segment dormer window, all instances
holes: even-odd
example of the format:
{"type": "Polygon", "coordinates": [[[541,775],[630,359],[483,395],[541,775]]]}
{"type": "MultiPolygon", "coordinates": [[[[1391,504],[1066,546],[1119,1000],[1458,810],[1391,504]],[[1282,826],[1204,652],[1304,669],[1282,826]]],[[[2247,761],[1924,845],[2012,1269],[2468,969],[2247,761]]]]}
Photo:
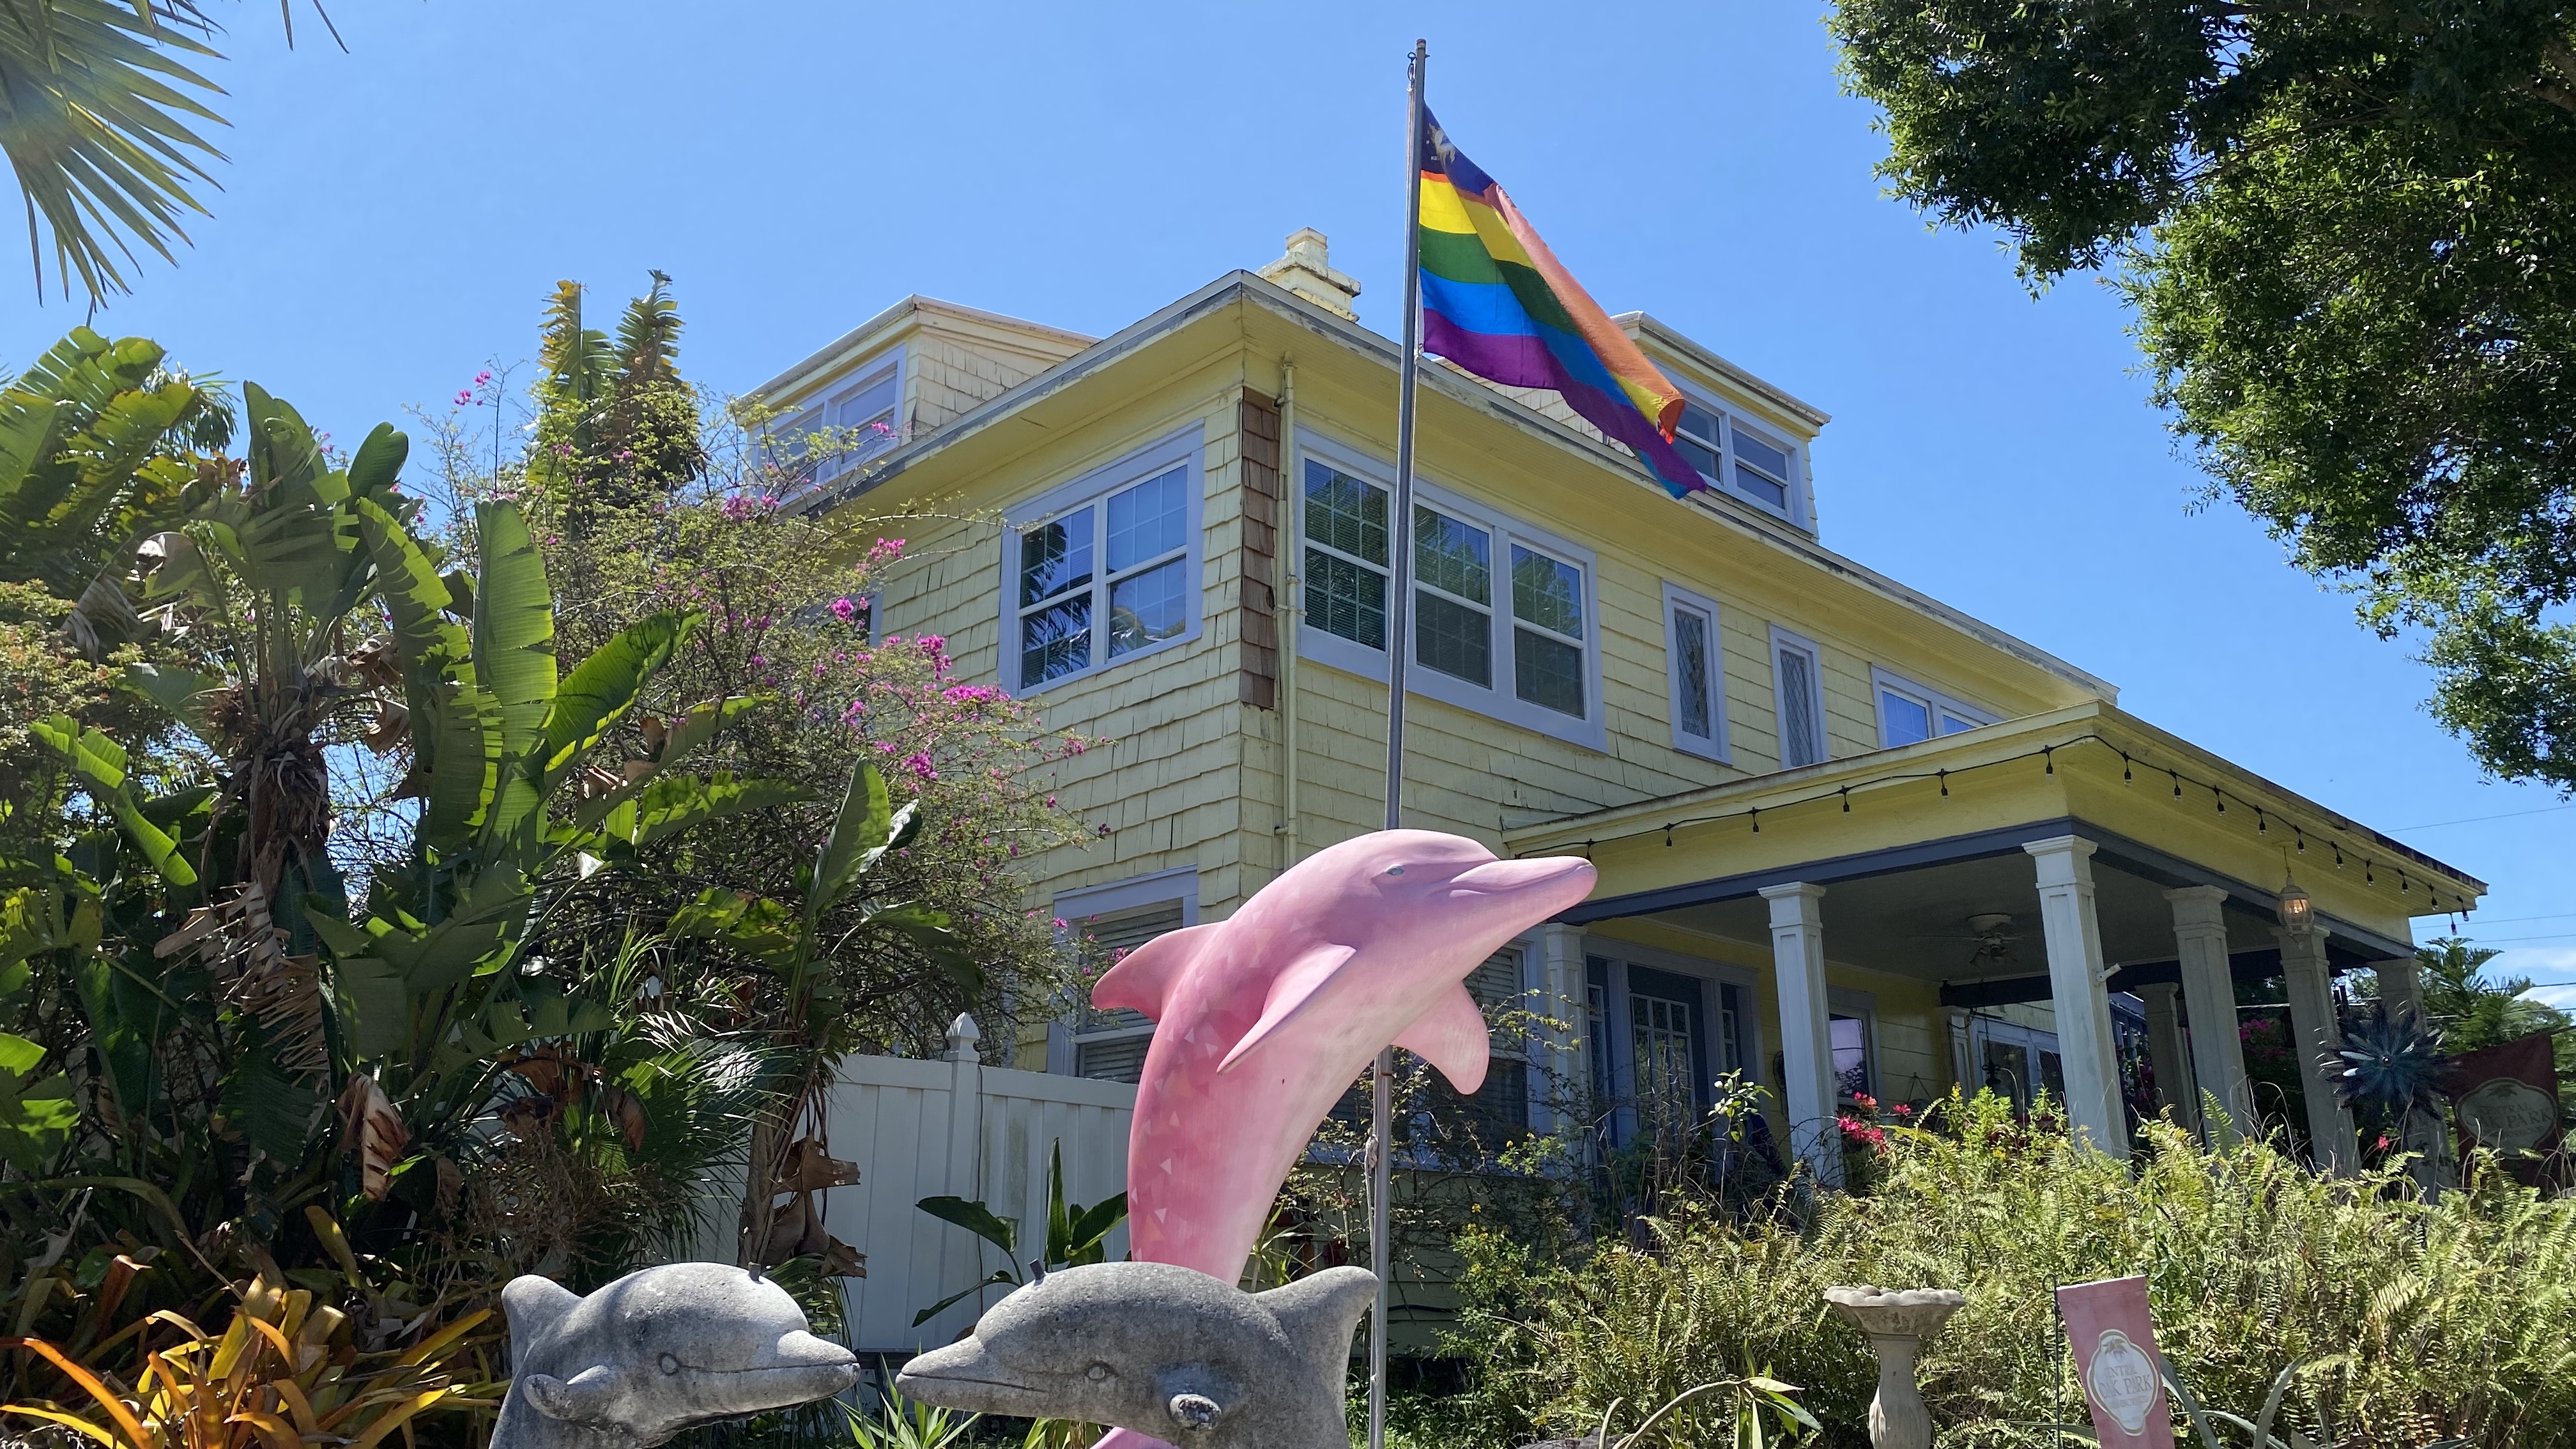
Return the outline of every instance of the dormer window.
{"type": "Polygon", "coordinates": [[[1796,456],[1794,445],[1759,431],[1720,409],[1687,402],[1676,430],[1675,446],[1714,486],[1793,522],[1798,521],[1796,456]]]}

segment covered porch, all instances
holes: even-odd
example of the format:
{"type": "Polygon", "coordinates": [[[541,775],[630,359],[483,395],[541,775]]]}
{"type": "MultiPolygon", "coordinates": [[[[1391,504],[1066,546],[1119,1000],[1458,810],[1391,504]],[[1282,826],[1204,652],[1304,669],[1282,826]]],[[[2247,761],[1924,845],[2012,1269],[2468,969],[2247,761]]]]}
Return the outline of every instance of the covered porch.
{"type": "Polygon", "coordinates": [[[1828,1183],[1842,1174],[1838,1111],[1863,1091],[1884,1101],[1931,1101],[1956,1085],[2059,1100],[2073,1133],[2109,1154],[2128,1155],[2134,1115],[2169,1107],[2199,1127],[2205,1096],[2240,1130],[2281,1113],[2249,1083],[2239,1032],[2238,982],[2281,980],[2293,1053],[2302,1068],[2303,1131],[2325,1171],[2357,1162],[2358,1136],[2319,1062],[2339,1044],[2334,978],[2368,968],[2395,1005],[2414,1003],[2412,917],[2469,909],[2483,883],[2099,702],[1508,833],[1514,854],[1588,854],[1601,874],[1594,898],[1539,931],[1538,982],[1575,1029],[1549,1044],[1560,1072],[1615,1101],[1662,1089],[1683,1069],[1697,1092],[1731,1069],[1770,1090],[1773,1132],[1828,1183]]]}

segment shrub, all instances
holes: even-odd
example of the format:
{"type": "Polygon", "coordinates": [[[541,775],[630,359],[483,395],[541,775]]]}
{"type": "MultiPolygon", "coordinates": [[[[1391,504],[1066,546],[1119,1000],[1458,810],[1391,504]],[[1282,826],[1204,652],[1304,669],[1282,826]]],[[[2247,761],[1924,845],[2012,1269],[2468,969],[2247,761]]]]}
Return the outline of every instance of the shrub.
{"type": "MultiPolygon", "coordinates": [[[[2083,1419],[2050,1291],[2057,1285],[2132,1274],[2146,1275],[2162,1348],[2185,1383],[2210,1407],[2251,1410],[2285,1368],[2298,1365],[2280,1422],[2322,1443],[2419,1444],[2447,1435],[2527,1449],[2576,1444],[2576,1200],[2543,1198],[2486,1168],[2464,1190],[2425,1204],[2398,1167],[2346,1179],[2313,1177],[2271,1142],[2247,1140],[2205,1151],[2172,1124],[2151,1125],[2139,1160],[2124,1164],[2047,1135],[2015,1132],[2006,1103],[1983,1097],[1949,1104],[1946,1130],[1892,1130],[1882,1186],[1868,1196],[1821,1195],[1809,1211],[1746,1218],[1684,1210],[1653,1220],[1646,1242],[1605,1245],[1581,1264],[1551,1265],[1494,1236],[1469,1239],[1469,1303],[1452,1347],[1484,1367],[1471,1395],[1476,1438],[1493,1444],[1586,1433],[1614,1397],[1656,1404],[1694,1383],[1758,1370],[1795,1384],[1834,1442],[1862,1444],[1875,1367],[1861,1334],[1826,1313],[1821,1290],[1838,1282],[1961,1289],[1968,1304],[1925,1349],[1920,1374],[1943,1444],[2041,1443],[2029,1424],[2083,1419]]],[[[1718,1427],[1676,1414],[1667,1443],[1705,1442],[1718,1427]]]]}

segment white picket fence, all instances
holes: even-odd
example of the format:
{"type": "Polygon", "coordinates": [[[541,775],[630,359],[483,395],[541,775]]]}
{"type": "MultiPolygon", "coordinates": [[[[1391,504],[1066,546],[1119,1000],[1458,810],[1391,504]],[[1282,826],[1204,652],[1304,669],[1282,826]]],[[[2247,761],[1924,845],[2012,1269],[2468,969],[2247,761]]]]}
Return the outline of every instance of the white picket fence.
{"type": "MultiPolygon", "coordinates": [[[[947,1194],[979,1202],[1019,1224],[1021,1269],[1044,1252],[1050,1153],[1061,1142],[1067,1198],[1088,1206],[1124,1190],[1129,1127],[1137,1090],[1132,1085],[983,1065],[977,1056],[975,1024],[963,1016],[950,1032],[948,1059],[935,1061],[877,1056],[848,1058],[830,1100],[827,1122],[831,1155],[858,1163],[860,1184],[829,1191],[824,1211],[830,1232],[867,1254],[867,1277],[846,1281],[852,1345],[868,1358],[882,1353],[896,1360],[954,1339],[1006,1290],[994,1287],[915,1329],[915,1313],[1003,1267],[1000,1253],[970,1233],[917,1210],[919,1199],[947,1194]]],[[[1112,1261],[1125,1255],[1128,1235],[1122,1224],[1107,1248],[1112,1261]]]]}

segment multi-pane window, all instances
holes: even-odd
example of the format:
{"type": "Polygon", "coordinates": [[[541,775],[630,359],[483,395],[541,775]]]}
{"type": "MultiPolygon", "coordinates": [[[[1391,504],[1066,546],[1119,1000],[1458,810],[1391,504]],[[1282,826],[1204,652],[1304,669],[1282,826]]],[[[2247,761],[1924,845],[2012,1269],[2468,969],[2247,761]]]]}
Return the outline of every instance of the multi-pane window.
{"type": "Polygon", "coordinates": [[[1773,644],[1781,768],[1787,769],[1820,763],[1825,757],[1820,658],[1814,645],[1774,629],[1773,644]]]}
{"type": "Polygon", "coordinates": [[[1373,650],[1385,649],[1390,547],[1387,490],[1312,460],[1306,466],[1305,508],[1306,568],[1306,623],[1373,650]]]}
{"type": "Polygon", "coordinates": [[[1019,688],[1026,689],[1102,667],[1186,633],[1192,623],[1190,551],[1191,469],[1183,462],[1014,530],[1012,561],[1013,629],[1019,688]]]}
{"type": "Polygon", "coordinates": [[[1512,547],[1515,683],[1518,698],[1579,719],[1585,716],[1584,606],[1581,570],[1573,565],[1517,544],[1512,547]]]}
{"type": "Polygon", "coordinates": [[[823,421],[833,432],[831,451],[816,464],[817,481],[829,479],[892,447],[899,440],[896,415],[899,398],[899,370],[891,365],[834,394],[825,405],[823,421]]]}
{"type": "Polygon", "coordinates": [[[1481,687],[1492,686],[1492,622],[1491,537],[1488,531],[1425,507],[1415,507],[1416,659],[1420,664],[1481,687]]]}
{"type": "Polygon", "coordinates": [[[1712,484],[1787,517],[1795,518],[1796,466],[1793,448],[1716,409],[1686,402],[1675,433],[1675,445],[1712,484]]]}
{"type": "MultiPolygon", "coordinates": [[[[1413,509],[1410,689],[1537,729],[1589,736],[1598,719],[1588,563],[1579,553],[1474,504],[1438,493],[1413,509]]],[[[1309,455],[1302,464],[1302,510],[1306,652],[1336,666],[1372,672],[1383,668],[1392,584],[1391,489],[1344,466],[1309,455]]]]}
{"type": "MultiPolygon", "coordinates": [[[[1123,1008],[1106,1012],[1085,1007],[1077,1019],[1074,1040],[1074,1075],[1133,1083],[1139,1080],[1153,1025],[1142,1013],[1123,1008]]],[[[1119,958],[1163,934],[1183,927],[1186,921],[1184,901],[1175,899],[1079,918],[1075,925],[1103,958],[1119,958]]]]}
{"type": "Polygon", "coordinates": [[[1956,733],[1995,722],[1991,714],[1878,669],[1872,669],[1882,749],[1921,742],[1940,734],[1956,733]]]}
{"type": "Polygon", "coordinates": [[[1727,759],[1723,668],[1717,609],[1711,601],[1666,584],[1667,654],[1671,688],[1673,743],[1677,749],[1715,759],[1727,759]]]}

